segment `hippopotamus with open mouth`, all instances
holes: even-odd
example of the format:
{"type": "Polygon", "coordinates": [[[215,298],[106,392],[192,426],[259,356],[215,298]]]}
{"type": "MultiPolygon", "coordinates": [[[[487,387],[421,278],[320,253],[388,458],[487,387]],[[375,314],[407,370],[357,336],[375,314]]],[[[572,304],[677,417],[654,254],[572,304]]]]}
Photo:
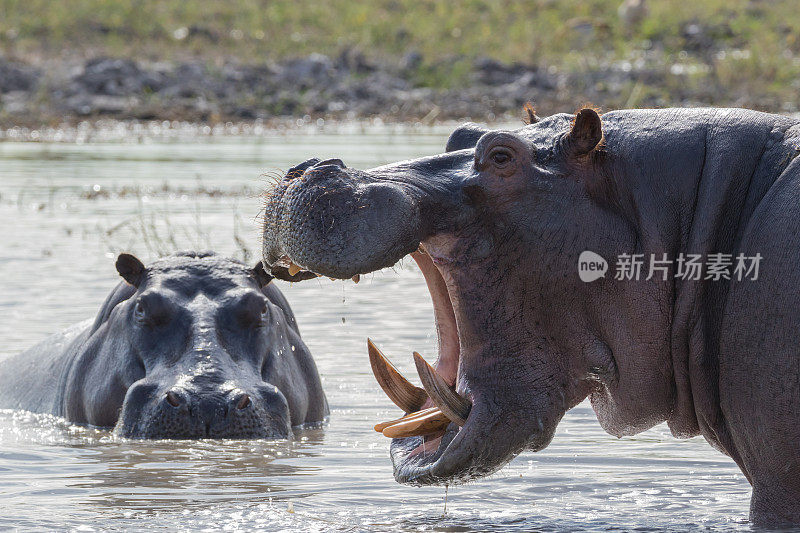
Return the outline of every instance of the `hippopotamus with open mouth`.
{"type": "Polygon", "coordinates": [[[539,120],[532,112],[530,124],[513,131],[491,131],[470,123],[452,133],[444,153],[362,171],[349,168],[339,159],[311,159],[291,169],[267,198],[263,248],[264,263],[280,277],[320,275],[345,279],[389,266],[409,254],[420,267],[432,297],[440,350],[434,367],[414,354],[424,390],[409,384],[371,344],[370,356],[376,376],[389,395],[409,415],[375,427],[394,439],[391,453],[398,482],[443,485],[493,473],[522,450],[542,450],[550,441],[564,412],[589,397],[603,428],[614,436],[633,435],[666,420],[675,437],[700,435],[736,461],[753,487],[751,518],[756,522],[800,524],[800,315],[796,307],[800,277],[800,119],[737,109],[623,110],[601,115],[588,108],[539,120]],[[760,258],[760,272],[748,263],[746,279],[706,265],[698,278],[681,275],[689,253],[704,258],[760,258]],[[590,251],[591,267],[604,272],[602,262],[643,257],[645,273],[640,277],[610,273],[593,281],[580,276],[579,257],[590,251]],[[660,262],[664,272],[646,273],[651,257],[660,262]]]}
{"type": "Polygon", "coordinates": [[[313,358],[301,338],[295,318],[286,300],[260,264],[251,269],[238,262],[209,253],[186,253],[163,258],[146,267],[134,255],[120,254],[115,266],[124,280],[109,295],[95,319],[75,325],[0,365],[0,407],[55,414],[74,422],[112,428],[122,437],[158,439],[222,438],[288,438],[295,426],[323,421],[328,414],[328,407],[313,358]]]}

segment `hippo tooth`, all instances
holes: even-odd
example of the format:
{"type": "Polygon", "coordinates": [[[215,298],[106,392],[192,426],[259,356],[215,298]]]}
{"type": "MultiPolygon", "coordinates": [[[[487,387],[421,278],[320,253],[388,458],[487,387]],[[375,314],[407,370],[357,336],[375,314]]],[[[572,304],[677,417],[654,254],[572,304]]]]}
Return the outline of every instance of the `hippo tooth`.
{"type": "Polygon", "coordinates": [[[442,413],[436,406],[405,415],[397,419],[379,423],[374,426],[375,432],[381,432],[388,427],[405,422],[434,413],[442,413]]]}
{"type": "Polygon", "coordinates": [[[360,280],[360,276],[358,273],[351,278],[354,283],[358,284],[360,280]]]}
{"type": "Polygon", "coordinates": [[[405,412],[412,413],[420,410],[422,406],[427,400],[428,396],[425,390],[415,386],[404,378],[372,342],[368,338],[368,351],[371,366],[376,379],[383,390],[392,401],[405,412]]]}
{"type": "Polygon", "coordinates": [[[382,430],[383,435],[390,438],[398,438],[425,435],[444,430],[450,422],[449,418],[443,413],[437,409],[425,415],[414,417],[396,424],[387,427],[382,430]]]}
{"type": "Polygon", "coordinates": [[[294,276],[301,271],[301,267],[300,267],[292,262],[291,261],[288,267],[288,271],[291,276],[294,276]]]}
{"type": "Polygon", "coordinates": [[[424,388],[436,406],[452,421],[460,426],[464,425],[471,408],[471,403],[460,395],[448,385],[444,378],[418,353],[414,352],[414,358],[415,364],[424,388]]]}

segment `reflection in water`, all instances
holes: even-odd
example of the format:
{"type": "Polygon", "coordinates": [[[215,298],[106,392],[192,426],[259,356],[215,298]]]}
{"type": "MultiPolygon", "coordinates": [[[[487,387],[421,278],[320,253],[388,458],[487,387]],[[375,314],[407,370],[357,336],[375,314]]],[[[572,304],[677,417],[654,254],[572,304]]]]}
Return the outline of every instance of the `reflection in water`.
{"type": "Polygon", "coordinates": [[[291,476],[310,475],[319,468],[311,458],[320,456],[313,448],[323,442],[322,430],[299,431],[294,441],[195,441],[123,442],[107,444],[95,447],[90,459],[102,465],[103,470],[80,477],[70,487],[92,489],[93,494],[85,503],[92,506],[105,506],[117,510],[132,509],[144,512],[153,510],[156,499],[158,511],[181,510],[188,506],[241,501],[245,499],[254,503],[262,502],[267,503],[285,491],[291,491],[291,498],[301,498],[310,494],[293,491],[291,476]],[[298,458],[309,459],[293,464],[277,461],[298,458]]]}
{"type": "Polygon", "coordinates": [[[3,478],[4,489],[14,486],[17,490],[3,490],[7,512],[14,510],[13,499],[28,501],[44,494],[37,483],[31,483],[31,475],[43,480],[52,475],[64,475],[64,486],[58,492],[61,496],[83,494],[75,503],[92,511],[110,515],[130,516],[130,512],[143,515],[233,503],[245,500],[252,504],[271,504],[274,500],[306,498],[314,491],[298,490],[292,481],[292,476],[311,475],[320,468],[313,459],[321,454],[319,448],[325,441],[324,428],[296,429],[294,439],[273,441],[258,440],[144,441],[116,438],[110,431],[78,426],[57,417],[20,411],[0,410],[0,465],[0,472],[19,475],[19,483],[14,483],[9,475],[3,478]],[[59,471],[59,463],[48,465],[62,451],[81,466],[68,473],[59,471]]]}
{"type": "MultiPolygon", "coordinates": [[[[357,285],[323,279],[280,287],[292,305],[305,340],[316,359],[331,408],[330,424],[326,428],[299,431],[292,442],[197,441],[153,442],[117,440],[105,431],[75,426],[55,417],[0,410],[0,528],[203,529],[318,531],[336,530],[547,531],[604,530],[745,530],[750,488],[734,463],[697,438],[684,441],[673,440],[664,424],[633,438],[616,439],[602,432],[590,407],[584,403],[566,414],[551,445],[540,453],[524,453],[498,474],[470,485],[450,487],[445,517],[442,487],[400,487],[392,480],[387,439],[371,430],[374,423],[400,414],[373,381],[366,354],[365,338],[370,335],[405,375],[415,376],[411,354],[415,349],[433,361],[436,350],[431,304],[421,276],[412,264],[402,262],[398,267],[367,276],[357,285]]],[[[145,144],[56,145],[0,143],[0,225],[9,229],[0,238],[0,319],[1,357],[23,350],[56,330],[94,315],[109,290],[117,283],[113,252],[124,250],[152,260],[155,240],[173,248],[212,248],[231,255],[248,247],[254,263],[259,239],[256,217],[262,201],[256,196],[239,197],[235,192],[259,186],[261,172],[290,166],[309,157],[340,157],[350,166],[363,168],[389,161],[439,152],[446,134],[403,136],[370,134],[266,137],[145,144]],[[148,193],[125,195],[84,194],[97,190],[122,191],[128,186],[148,193]],[[201,183],[222,192],[192,197],[185,193],[201,183]]]]}

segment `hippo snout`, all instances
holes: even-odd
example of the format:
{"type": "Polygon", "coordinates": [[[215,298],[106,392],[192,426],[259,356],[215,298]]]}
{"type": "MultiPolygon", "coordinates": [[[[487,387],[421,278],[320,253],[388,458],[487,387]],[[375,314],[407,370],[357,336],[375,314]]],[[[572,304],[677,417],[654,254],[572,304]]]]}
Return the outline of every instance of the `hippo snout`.
{"type": "Polygon", "coordinates": [[[340,158],[310,159],[290,169],[269,195],[264,215],[263,259],[273,276],[290,281],[299,281],[297,267],[306,273],[323,274],[330,277],[344,279],[392,265],[419,246],[421,233],[419,196],[423,193],[417,185],[416,178],[427,169],[400,164],[364,171],[347,167],[340,158]],[[283,275],[284,268],[289,268],[290,278],[283,275]],[[310,243],[324,243],[324,246],[309,246],[310,243]]]}
{"type": "Polygon", "coordinates": [[[248,392],[241,387],[204,389],[173,386],[167,390],[148,384],[138,384],[129,389],[116,430],[120,436],[133,438],[177,439],[222,438],[287,438],[291,433],[291,427],[288,403],[280,392],[267,386],[254,387],[248,392]]]}
{"type": "Polygon", "coordinates": [[[166,408],[164,409],[180,419],[186,417],[190,423],[193,419],[203,425],[207,436],[225,432],[230,430],[231,423],[236,424],[236,417],[248,416],[246,411],[253,406],[248,393],[236,390],[226,394],[193,394],[177,389],[172,389],[166,393],[164,400],[172,409],[166,408]]]}

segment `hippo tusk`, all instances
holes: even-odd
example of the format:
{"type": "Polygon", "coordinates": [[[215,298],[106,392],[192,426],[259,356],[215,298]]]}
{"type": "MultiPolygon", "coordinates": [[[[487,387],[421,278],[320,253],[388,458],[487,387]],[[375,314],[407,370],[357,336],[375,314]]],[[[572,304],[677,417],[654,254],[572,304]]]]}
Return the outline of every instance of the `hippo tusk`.
{"type": "Polygon", "coordinates": [[[392,438],[399,438],[426,435],[443,430],[450,424],[449,418],[437,408],[434,408],[419,412],[424,414],[416,413],[392,422],[397,422],[382,429],[382,434],[387,437],[392,438]]]}
{"type": "Polygon", "coordinates": [[[428,398],[427,393],[422,389],[413,385],[391,364],[369,338],[368,342],[368,350],[371,366],[376,379],[383,390],[394,403],[404,411],[408,413],[419,411],[428,398]]]}
{"type": "Polygon", "coordinates": [[[288,266],[288,271],[290,275],[290,276],[294,276],[302,270],[301,267],[300,267],[292,262],[290,262],[288,266]]]}
{"type": "Polygon", "coordinates": [[[414,352],[414,360],[423,386],[433,402],[449,419],[460,426],[464,426],[471,408],[471,403],[452,389],[433,367],[429,365],[419,353],[414,352]]]}
{"type": "Polygon", "coordinates": [[[313,272],[307,270],[298,272],[294,274],[291,274],[288,268],[277,264],[270,267],[270,272],[273,277],[284,281],[295,282],[316,278],[320,276],[313,272]]]}
{"type": "Polygon", "coordinates": [[[425,409],[408,414],[401,417],[390,421],[378,423],[374,427],[375,432],[381,432],[388,427],[397,424],[428,415],[435,412],[440,413],[441,411],[436,407],[433,407],[425,409]]]}

